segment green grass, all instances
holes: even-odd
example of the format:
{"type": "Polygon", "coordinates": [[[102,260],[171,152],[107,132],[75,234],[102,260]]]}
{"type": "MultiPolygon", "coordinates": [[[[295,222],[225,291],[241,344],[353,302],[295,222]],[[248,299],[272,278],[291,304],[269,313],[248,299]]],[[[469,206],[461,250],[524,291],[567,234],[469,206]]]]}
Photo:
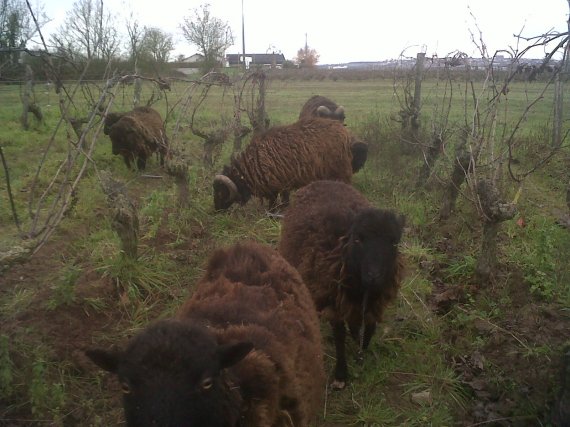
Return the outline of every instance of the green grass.
{"type": "MultiPolygon", "coordinates": [[[[354,186],[378,207],[394,209],[406,216],[406,230],[400,247],[407,261],[407,275],[397,302],[390,307],[362,363],[355,362],[356,347],[351,343],[348,350],[352,380],[346,390],[328,394],[323,422],[360,426],[444,426],[459,423],[472,404],[472,396],[451,361],[486,348],[487,340],[473,325],[478,322],[491,322],[507,335],[509,310],[515,298],[503,282],[520,273],[530,301],[570,304],[568,263],[561,254],[570,252],[569,234],[555,223],[556,211],[564,208],[565,161],[558,158],[526,181],[518,209],[528,223],[524,229],[509,221],[502,228],[499,252],[502,274],[488,295],[469,288],[462,301],[444,314],[434,312],[430,304],[435,282],[450,288],[471,284],[478,248],[480,224],[471,201],[460,196],[453,217],[443,225],[437,219],[443,187],[449,172],[458,133],[452,133],[428,186],[415,187],[423,157],[403,143],[399,124],[392,119],[399,109],[392,78],[353,80],[316,79],[296,80],[285,78],[268,81],[266,106],[273,125],[294,122],[304,102],[313,94],[327,95],[347,109],[347,126],[370,143],[370,156],[364,169],[354,177],[354,186]],[[449,338],[458,331],[463,335],[454,342],[449,338]]],[[[174,142],[189,164],[190,207],[176,207],[176,185],[158,166],[155,159],[149,160],[148,173],[163,179],[146,179],[127,169],[120,158],[111,155],[109,139],[100,134],[93,157],[98,170],[108,170],[127,186],[127,192],[137,205],[140,221],[139,258],[133,261],[121,255],[119,239],[111,229],[111,211],[92,166],[78,188],[77,203],[62,222],[45,257],[38,270],[0,294],[0,323],[10,326],[0,337],[0,390],[9,402],[7,414],[40,420],[83,425],[117,425],[122,413],[104,375],[93,369],[78,371],[69,356],[56,353],[54,337],[43,336],[37,323],[16,326],[18,316],[33,312],[39,316],[56,316],[80,308],[101,329],[90,331],[92,344],[121,344],[151,321],[174,314],[202,274],[209,255],[215,248],[250,238],[276,247],[280,233],[280,221],[266,216],[266,207],[255,200],[221,214],[213,211],[211,179],[230,158],[231,142],[226,142],[212,169],[204,167],[200,162],[202,141],[187,130],[188,118],[176,110],[167,127],[171,133],[178,117],[185,127],[174,142]]],[[[0,136],[8,161],[18,212],[25,226],[29,226],[28,202],[38,160],[49,139],[58,115],[55,94],[37,90],[38,102],[45,112],[46,122],[24,133],[19,127],[18,94],[17,87],[2,87],[3,102],[0,106],[0,120],[5,123],[0,136]]],[[[517,155],[521,170],[546,149],[552,97],[550,90],[523,124],[517,155]]],[[[232,96],[214,87],[197,117],[202,125],[232,114],[232,96]]],[[[0,183],[0,249],[19,241],[6,196],[1,173],[0,183]]],[[[429,138],[430,124],[441,99],[441,85],[426,80],[423,93],[424,138],[429,138]]],[[[67,153],[67,134],[61,129],[39,180],[40,192],[67,153]]],[[[534,362],[554,358],[555,346],[525,340],[523,346],[515,342],[514,350],[534,362]]],[[[538,84],[514,83],[509,94],[509,111],[513,119],[520,114],[531,91],[536,92],[538,84]]],[[[500,364],[490,364],[488,375],[503,394],[516,390],[521,379],[509,378],[500,364]]],[[[127,87],[116,95],[113,111],[129,110],[132,97],[127,87]]],[[[334,362],[329,325],[323,324],[327,369],[330,373],[334,362]]],[[[530,404],[517,407],[515,413],[538,418],[545,409],[530,404]]],[[[462,125],[462,98],[453,99],[451,124],[462,125]]],[[[190,87],[178,81],[169,95],[169,108],[190,87]]],[[[506,180],[506,194],[514,194],[518,185],[506,180]]],[[[76,114],[85,113],[84,100],[78,96],[76,114]]],[[[154,105],[165,116],[167,106],[163,99],[154,105]]],[[[461,94],[463,82],[455,81],[456,92],[461,94]]],[[[142,99],[151,97],[147,86],[142,99]]]]}

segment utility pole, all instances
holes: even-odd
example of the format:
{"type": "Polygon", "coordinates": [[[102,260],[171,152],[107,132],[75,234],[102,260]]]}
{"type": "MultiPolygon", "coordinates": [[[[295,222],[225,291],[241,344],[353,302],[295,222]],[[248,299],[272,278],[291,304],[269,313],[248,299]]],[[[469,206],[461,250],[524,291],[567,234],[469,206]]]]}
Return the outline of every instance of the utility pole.
{"type": "Polygon", "coordinates": [[[246,60],[245,41],[245,34],[244,17],[243,0],[241,1],[242,11],[242,46],[243,62],[243,66],[244,72],[246,69],[246,60]]]}

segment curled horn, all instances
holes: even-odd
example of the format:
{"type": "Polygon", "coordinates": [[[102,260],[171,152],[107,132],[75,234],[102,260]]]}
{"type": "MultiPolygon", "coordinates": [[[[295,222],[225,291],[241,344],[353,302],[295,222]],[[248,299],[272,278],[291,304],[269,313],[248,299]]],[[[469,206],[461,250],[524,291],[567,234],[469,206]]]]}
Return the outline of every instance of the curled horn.
{"type": "Polygon", "coordinates": [[[345,110],[343,106],[338,106],[336,109],[334,114],[337,116],[344,116],[345,110]]]}
{"type": "Polygon", "coordinates": [[[323,105],[322,105],[318,107],[316,111],[317,115],[321,117],[326,117],[330,116],[332,112],[331,111],[330,109],[323,105]]]}
{"type": "Polygon", "coordinates": [[[235,200],[239,198],[237,187],[235,183],[228,177],[224,175],[219,174],[214,176],[214,183],[218,182],[224,184],[228,189],[230,193],[230,200],[235,200]]]}

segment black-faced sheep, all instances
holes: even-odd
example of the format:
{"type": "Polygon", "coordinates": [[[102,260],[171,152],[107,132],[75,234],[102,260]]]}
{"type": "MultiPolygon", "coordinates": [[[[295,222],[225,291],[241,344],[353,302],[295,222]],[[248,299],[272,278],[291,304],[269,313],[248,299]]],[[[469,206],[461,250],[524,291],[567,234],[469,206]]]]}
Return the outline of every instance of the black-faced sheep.
{"type": "Polygon", "coordinates": [[[270,427],[291,426],[308,427],[313,424],[320,408],[325,389],[325,379],[321,338],[317,314],[311,297],[298,272],[273,249],[256,243],[250,242],[215,251],[209,261],[206,272],[192,295],[181,308],[174,319],[159,321],[132,339],[125,351],[91,350],[86,353],[98,366],[117,375],[122,386],[125,415],[128,426],[209,427],[270,427]]]}
{"type": "Polygon", "coordinates": [[[275,208],[275,202],[279,192],[287,204],[288,192],[314,181],[325,179],[337,180],[350,183],[352,175],[352,154],[350,148],[350,137],[345,127],[338,121],[316,118],[300,121],[290,125],[274,127],[261,134],[255,135],[247,148],[215,177],[213,185],[214,191],[214,205],[216,210],[228,209],[234,202],[245,203],[253,196],[269,199],[271,209],[275,208]]]}
{"type": "MultiPolygon", "coordinates": [[[[310,98],[303,106],[299,116],[300,120],[310,119],[312,117],[320,117],[339,121],[344,124],[345,116],[345,108],[337,105],[334,101],[322,96],[316,95],[310,98]]],[[[353,157],[352,166],[353,173],[358,172],[364,165],[367,159],[368,148],[368,144],[351,133],[351,149],[353,157]]]]}
{"type": "Polygon", "coordinates": [[[299,116],[299,120],[305,120],[314,117],[318,117],[331,119],[339,121],[343,123],[345,119],[345,110],[343,106],[339,106],[333,101],[323,96],[317,95],[313,95],[303,106],[299,116]]]}
{"type": "Polygon", "coordinates": [[[285,259],[297,268],[310,291],[318,311],[332,326],[336,350],[336,363],[332,388],[344,388],[348,375],[345,348],[346,324],[354,339],[358,338],[361,350],[366,349],[387,304],[397,296],[403,270],[402,258],[397,248],[402,235],[404,219],[391,211],[377,209],[352,186],[340,182],[318,181],[298,190],[294,201],[287,211],[283,221],[279,249],[285,259]]]}
{"type": "Polygon", "coordinates": [[[104,133],[109,136],[112,142],[112,153],[115,155],[121,154],[127,166],[131,169],[131,161],[136,160],[138,169],[143,170],[146,165],[146,161],[154,152],[158,153],[160,160],[160,164],[164,166],[164,159],[168,150],[168,142],[162,118],[157,111],[149,107],[137,107],[131,111],[122,113],[108,113],[104,122],[104,133]]]}

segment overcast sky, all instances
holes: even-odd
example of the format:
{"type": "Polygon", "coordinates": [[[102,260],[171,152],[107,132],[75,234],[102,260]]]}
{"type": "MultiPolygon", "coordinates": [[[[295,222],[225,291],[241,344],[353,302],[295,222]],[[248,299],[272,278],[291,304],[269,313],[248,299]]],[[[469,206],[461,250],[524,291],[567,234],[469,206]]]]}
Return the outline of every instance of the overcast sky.
{"type": "MultiPolygon", "coordinates": [[[[568,0],[394,0],[387,2],[376,0],[244,0],[246,53],[282,52],[287,59],[293,59],[298,49],[304,46],[306,34],[309,47],[314,48],[320,55],[319,63],[326,64],[356,61],[373,61],[398,58],[403,53],[410,57],[421,51],[429,57],[435,54],[441,57],[458,50],[477,57],[481,56],[472,39],[473,33],[479,41],[479,30],[490,53],[516,46],[514,35],[535,36],[551,30],[566,31],[569,8],[568,0]]],[[[191,55],[196,52],[196,47],[189,45],[182,36],[179,28],[184,16],[191,16],[191,10],[205,2],[190,0],[104,0],[104,4],[117,16],[119,28],[124,28],[125,16],[132,10],[142,25],[158,27],[172,34],[176,43],[175,54],[191,55]]],[[[241,53],[241,0],[210,0],[212,14],[230,24],[236,43],[226,53],[241,53]]],[[[72,8],[74,0],[44,0],[46,14],[54,20],[43,30],[48,34],[61,24],[67,11],[72,8]]],[[[543,56],[536,51],[535,57],[543,56]]]]}

